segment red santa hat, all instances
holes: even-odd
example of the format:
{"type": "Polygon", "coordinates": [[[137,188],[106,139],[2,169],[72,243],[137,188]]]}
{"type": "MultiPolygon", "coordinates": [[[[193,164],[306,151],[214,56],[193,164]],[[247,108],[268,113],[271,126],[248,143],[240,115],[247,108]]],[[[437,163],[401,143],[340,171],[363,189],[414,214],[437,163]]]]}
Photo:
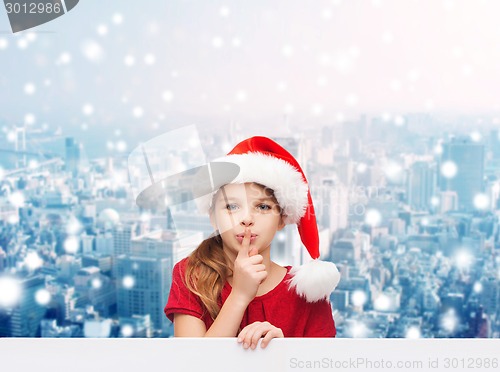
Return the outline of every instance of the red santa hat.
{"type": "MultiPolygon", "coordinates": [[[[337,285],[340,279],[340,274],[334,263],[319,260],[319,237],[315,213],[307,180],[297,160],[284,148],[269,138],[257,136],[245,140],[236,145],[226,156],[211,163],[213,168],[213,164],[219,162],[236,164],[239,168],[239,173],[230,183],[240,183],[253,182],[261,184],[272,189],[284,215],[284,223],[289,224],[297,224],[298,231],[302,242],[311,256],[311,261],[291,270],[290,288],[294,288],[298,294],[304,297],[309,302],[315,302],[327,298],[337,285]]],[[[211,205],[206,205],[207,212],[211,205]]]]}

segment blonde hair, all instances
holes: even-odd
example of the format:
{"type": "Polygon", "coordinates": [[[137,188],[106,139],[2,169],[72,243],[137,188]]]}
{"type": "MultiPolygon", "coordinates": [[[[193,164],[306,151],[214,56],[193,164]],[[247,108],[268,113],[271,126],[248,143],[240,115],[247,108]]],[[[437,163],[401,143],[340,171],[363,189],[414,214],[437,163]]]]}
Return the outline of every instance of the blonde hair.
{"type": "Polygon", "coordinates": [[[217,235],[213,235],[202,242],[191,254],[188,259],[184,277],[185,283],[188,289],[199,297],[210,316],[214,320],[218,316],[221,306],[219,299],[225,282],[230,274],[230,270],[228,266],[225,253],[222,247],[222,239],[217,235]]]}

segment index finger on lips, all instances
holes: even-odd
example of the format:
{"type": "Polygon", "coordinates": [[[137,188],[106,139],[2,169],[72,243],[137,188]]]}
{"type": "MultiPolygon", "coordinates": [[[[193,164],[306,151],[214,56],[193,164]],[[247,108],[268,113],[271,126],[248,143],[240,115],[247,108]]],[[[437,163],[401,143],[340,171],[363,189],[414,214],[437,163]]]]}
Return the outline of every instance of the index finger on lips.
{"type": "Polygon", "coordinates": [[[251,236],[250,229],[246,226],[243,239],[241,245],[241,247],[238,253],[238,257],[249,257],[250,249],[250,238],[251,236]]]}

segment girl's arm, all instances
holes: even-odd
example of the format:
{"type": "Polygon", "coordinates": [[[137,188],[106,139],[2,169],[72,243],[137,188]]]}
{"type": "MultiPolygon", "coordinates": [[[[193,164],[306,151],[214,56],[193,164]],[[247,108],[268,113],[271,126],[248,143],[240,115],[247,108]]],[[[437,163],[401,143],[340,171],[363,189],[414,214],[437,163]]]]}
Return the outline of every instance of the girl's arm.
{"type": "Polygon", "coordinates": [[[242,244],[234,263],[233,278],[233,289],[224,303],[219,313],[211,327],[207,331],[203,321],[193,316],[182,314],[175,314],[174,325],[174,336],[189,337],[235,337],[240,326],[245,310],[256,294],[259,286],[267,276],[267,272],[263,263],[263,257],[250,249],[250,231],[247,227],[242,244]]]}
{"type": "Polygon", "coordinates": [[[207,330],[204,321],[194,316],[185,314],[174,314],[174,337],[236,337],[243,315],[248,304],[238,299],[230,294],[222,307],[220,312],[211,327],[207,330]]]}

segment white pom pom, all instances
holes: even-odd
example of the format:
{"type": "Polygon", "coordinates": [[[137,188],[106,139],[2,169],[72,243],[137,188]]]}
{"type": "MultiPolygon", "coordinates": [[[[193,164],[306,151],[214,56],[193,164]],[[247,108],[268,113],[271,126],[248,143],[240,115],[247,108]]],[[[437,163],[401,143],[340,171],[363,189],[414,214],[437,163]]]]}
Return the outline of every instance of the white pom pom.
{"type": "Polygon", "coordinates": [[[289,284],[289,288],[295,288],[295,291],[301,296],[305,297],[307,302],[314,302],[328,298],[331,293],[336,287],[340,280],[340,274],[335,264],[331,262],[316,260],[312,261],[290,270],[290,274],[293,276],[289,284]]]}

